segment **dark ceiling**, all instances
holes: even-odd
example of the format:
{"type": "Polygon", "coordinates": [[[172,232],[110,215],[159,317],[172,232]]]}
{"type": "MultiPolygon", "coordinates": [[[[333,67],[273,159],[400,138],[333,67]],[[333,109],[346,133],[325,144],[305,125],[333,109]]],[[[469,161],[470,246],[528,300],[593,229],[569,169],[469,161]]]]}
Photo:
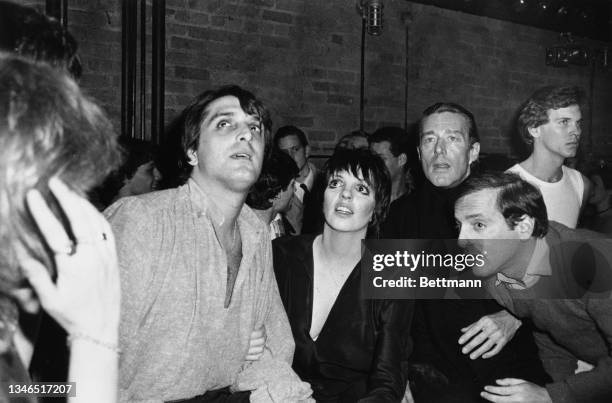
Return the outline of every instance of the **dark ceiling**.
{"type": "Polygon", "coordinates": [[[411,0],[409,1],[465,12],[471,14],[488,17],[563,33],[569,32],[576,36],[582,36],[605,41],[611,41],[612,21],[611,8],[612,0],[411,0]]]}

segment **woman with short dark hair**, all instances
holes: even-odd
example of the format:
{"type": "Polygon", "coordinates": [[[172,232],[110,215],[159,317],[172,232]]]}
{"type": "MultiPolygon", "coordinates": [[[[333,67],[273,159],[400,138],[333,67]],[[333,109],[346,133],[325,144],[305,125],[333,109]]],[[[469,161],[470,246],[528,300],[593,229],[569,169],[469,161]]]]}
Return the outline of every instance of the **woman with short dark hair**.
{"type": "Polygon", "coordinates": [[[324,192],[323,211],[325,222],[322,234],[283,238],[273,241],[274,267],[282,300],[288,315],[296,345],[293,368],[304,381],[311,383],[316,402],[354,402],[358,401],[399,402],[404,394],[406,382],[402,369],[410,348],[409,330],[412,313],[412,301],[363,299],[360,277],[361,242],[366,236],[377,237],[379,227],[388,209],[390,193],[390,180],[384,162],[366,150],[339,150],[326,163],[325,173],[327,184],[324,192]]]}

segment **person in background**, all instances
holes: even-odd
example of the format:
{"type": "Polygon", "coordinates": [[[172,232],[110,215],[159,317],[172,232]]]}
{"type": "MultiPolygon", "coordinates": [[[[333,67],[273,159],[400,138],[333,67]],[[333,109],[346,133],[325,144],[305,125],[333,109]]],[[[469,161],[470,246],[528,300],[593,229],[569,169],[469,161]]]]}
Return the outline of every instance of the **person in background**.
{"type": "Polygon", "coordinates": [[[412,314],[412,300],[366,300],[362,295],[360,262],[361,258],[361,242],[366,236],[377,237],[379,225],[383,220],[389,205],[390,179],[383,161],[366,150],[344,150],[336,153],[326,162],[325,175],[328,184],[324,193],[323,212],[326,220],[321,234],[279,238],[273,241],[274,268],[282,300],[288,315],[296,345],[293,368],[304,381],[311,382],[316,402],[400,402],[406,388],[406,379],[403,371],[411,346],[409,331],[412,314]]]}
{"type": "Polygon", "coordinates": [[[335,152],[342,149],[367,149],[369,146],[368,138],[368,134],[364,131],[359,130],[355,130],[341,137],[338,141],[334,149],[334,153],[335,152]]]}
{"type": "Polygon", "coordinates": [[[591,208],[590,216],[586,217],[584,224],[585,227],[594,231],[600,232],[605,234],[612,235],[612,186],[609,181],[609,174],[602,171],[595,171],[588,175],[592,185],[591,197],[589,201],[591,208]]]}
{"type": "Polygon", "coordinates": [[[10,1],[0,0],[0,50],[18,54],[33,60],[46,62],[55,68],[63,70],[75,79],[81,78],[82,66],[77,53],[78,45],[76,40],[58,21],[40,13],[31,7],[23,6],[10,1]]]}
{"type": "Polygon", "coordinates": [[[157,152],[157,147],[153,144],[144,140],[121,137],[119,142],[125,153],[124,162],[118,169],[109,175],[103,184],[93,192],[93,197],[97,199],[102,210],[107,207],[119,198],[147,193],[156,190],[157,184],[160,180],[161,175],[155,165],[155,160],[157,152]]]}
{"type": "Polygon", "coordinates": [[[571,228],[576,228],[581,211],[590,197],[590,182],[578,171],[564,165],[565,160],[575,156],[579,147],[582,130],[582,115],[581,111],[582,93],[577,87],[556,87],[550,86],[541,88],[534,93],[521,108],[518,119],[519,132],[523,141],[529,148],[531,153],[527,159],[509,168],[507,172],[515,173],[538,188],[541,192],[547,207],[549,219],[563,224],[571,228]]]}
{"type": "Polygon", "coordinates": [[[390,174],[392,183],[391,202],[396,200],[403,195],[413,190],[414,184],[410,168],[418,157],[414,151],[410,152],[410,139],[407,132],[399,127],[388,126],[377,129],[369,138],[369,147],[372,152],[382,158],[390,174]]]}
{"type": "Polygon", "coordinates": [[[271,239],[292,233],[290,225],[284,215],[289,208],[294,194],[294,183],[299,171],[293,159],[286,154],[275,150],[273,150],[271,154],[264,162],[261,174],[258,179],[249,192],[246,202],[261,219],[265,223],[270,225],[270,229],[271,239]]]}
{"type": "Polygon", "coordinates": [[[306,134],[300,129],[294,126],[283,126],[278,129],[274,137],[274,144],[276,148],[290,156],[295,162],[299,170],[299,174],[294,184],[294,192],[295,194],[290,207],[286,214],[287,218],[294,230],[296,235],[302,233],[302,229],[304,221],[304,215],[309,216],[309,211],[313,208],[312,204],[311,193],[316,186],[318,179],[318,170],[308,159],[310,148],[306,134]]]}
{"type": "Polygon", "coordinates": [[[580,226],[584,228],[610,235],[612,235],[612,185],[611,180],[612,176],[611,172],[604,159],[596,159],[592,157],[575,161],[576,169],[587,178],[589,179],[591,186],[590,198],[581,218],[580,226]]]}
{"type": "MultiPolygon", "coordinates": [[[[75,82],[61,72],[43,63],[36,63],[6,54],[0,54],[0,201],[0,304],[0,367],[3,381],[10,383],[29,381],[27,371],[37,337],[46,337],[37,333],[42,308],[69,334],[70,354],[68,380],[78,384],[78,394],[68,400],[72,402],[114,402],[117,396],[118,335],[119,313],[119,279],[113,234],[108,223],[83,197],[89,189],[100,182],[121,160],[111,123],[97,105],[84,97],[75,82]]],[[[3,383],[0,400],[9,399],[3,383]]]]}

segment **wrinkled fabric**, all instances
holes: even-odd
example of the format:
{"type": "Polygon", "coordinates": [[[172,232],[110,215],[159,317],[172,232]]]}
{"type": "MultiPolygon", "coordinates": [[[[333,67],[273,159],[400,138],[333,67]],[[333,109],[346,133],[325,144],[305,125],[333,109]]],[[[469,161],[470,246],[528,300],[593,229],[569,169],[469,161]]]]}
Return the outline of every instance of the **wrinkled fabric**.
{"type": "Polygon", "coordinates": [[[227,308],[227,259],[214,231],[213,224],[222,220],[214,204],[192,179],[187,184],[178,188],[121,199],[107,209],[105,215],[111,223],[116,239],[121,279],[121,306],[120,345],[121,349],[119,387],[121,401],[163,401],[185,399],[204,394],[208,390],[222,389],[233,384],[244,365],[251,331],[265,325],[268,347],[273,358],[289,363],[292,359],[294,344],[273,274],[269,232],[266,227],[246,205],[238,216],[238,227],[242,241],[242,259],[227,308]]]}

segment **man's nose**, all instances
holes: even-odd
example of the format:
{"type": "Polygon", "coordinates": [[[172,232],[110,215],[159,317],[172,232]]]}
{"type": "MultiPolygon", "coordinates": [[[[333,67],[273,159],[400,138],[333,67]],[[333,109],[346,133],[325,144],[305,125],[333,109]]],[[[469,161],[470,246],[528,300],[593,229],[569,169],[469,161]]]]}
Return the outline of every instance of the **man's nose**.
{"type": "Polygon", "coordinates": [[[251,141],[253,136],[251,130],[250,126],[247,124],[241,124],[238,129],[239,131],[238,139],[241,140],[247,141],[251,141]]]}
{"type": "Polygon", "coordinates": [[[435,144],[434,151],[436,155],[441,154],[445,154],[446,152],[446,148],[443,140],[441,139],[437,139],[435,144]]]}
{"type": "Polygon", "coordinates": [[[463,248],[467,246],[468,242],[466,241],[469,239],[465,226],[461,226],[458,237],[459,243],[458,241],[459,246],[463,248]]]}

